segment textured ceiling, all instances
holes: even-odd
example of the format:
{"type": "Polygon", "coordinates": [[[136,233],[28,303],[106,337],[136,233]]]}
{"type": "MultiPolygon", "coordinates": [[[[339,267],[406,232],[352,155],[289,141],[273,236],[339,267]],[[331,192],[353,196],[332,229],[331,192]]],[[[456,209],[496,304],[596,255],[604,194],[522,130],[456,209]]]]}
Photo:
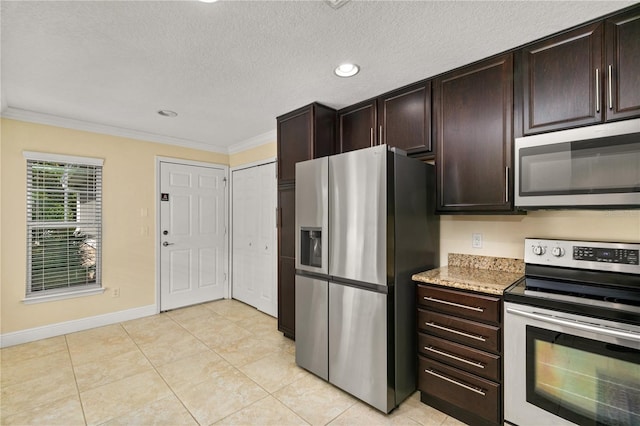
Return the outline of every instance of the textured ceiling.
{"type": "Polygon", "coordinates": [[[51,122],[86,123],[148,139],[229,153],[260,140],[260,135],[272,135],[276,116],[315,101],[339,108],[523,44],[636,3],[632,1],[351,1],[336,10],[323,1],[221,1],[211,4],[192,1],[1,1],[1,79],[3,116],[47,117],[51,122]],[[363,71],[352,79],[342,79],[331,74],[334,67],[347,60],[360,64],[363,71]],[[162,109],[174,110],[180,115],[175,118],[160,117],[155,111],[162,109]]]}

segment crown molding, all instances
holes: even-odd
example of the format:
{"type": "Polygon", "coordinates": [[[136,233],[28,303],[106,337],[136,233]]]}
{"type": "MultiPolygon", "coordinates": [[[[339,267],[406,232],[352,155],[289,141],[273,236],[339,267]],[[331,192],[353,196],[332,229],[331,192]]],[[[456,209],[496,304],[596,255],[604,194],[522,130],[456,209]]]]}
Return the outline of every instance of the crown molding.
{"type": "Polygon", "coordinates": [[[248,139],[244,141],[231,145],[228,150],[228,154],[235,154],[253,148],[263,145],[267,143],[276,142],[277,138],[277,133],[275,129],[248,139]]]}
{"type": "Polygon", "coordinates": [[[41,124],[90,132],[134,139],[171,145],[224,154],[228,154],[230,150],[224,147],[191,140],[172,137],[168,136],[122,128],[69,118],[10,107],[0,113],[0,117],[41,124]]]}

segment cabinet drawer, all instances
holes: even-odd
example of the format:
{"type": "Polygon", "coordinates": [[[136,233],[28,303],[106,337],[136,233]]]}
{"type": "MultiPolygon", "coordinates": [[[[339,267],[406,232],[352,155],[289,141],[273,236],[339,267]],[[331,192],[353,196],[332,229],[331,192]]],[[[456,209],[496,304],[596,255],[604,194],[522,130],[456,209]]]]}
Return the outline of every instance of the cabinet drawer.
{"type": "Polygon", "coordinates": [[[418,329],[439,337],[473,347],[496,353],[501,353],[501,331],[499,327],[488,325],[444,314],[418,309],[418,329]]]}
{"type": "Polygon", "coordinates": [[[418,338],[418,345],[419,352],[434,359],[491,380],[500,381],[501,375],[501,356],[492,354],[462,345],[427,334],[419,333],[418,338]]]}
{"type": "Polygon", "coordinates": [[[462,409],[495,423],[500,422],[500,410],[501,392],[500,385],[443,364],[429,358],[419,357],[419,377],[418,384],[419,390],[434,397],[454,405],[458,406],[462,409]]]}
{"type": "Polygon", "coordinates": [[[501,313],[501,298],[497,297],[474,294],[438,287],[419,285],[417,291],[418,305],[427,308],[454,315],[490,323],[500,323],[501,313]]]}

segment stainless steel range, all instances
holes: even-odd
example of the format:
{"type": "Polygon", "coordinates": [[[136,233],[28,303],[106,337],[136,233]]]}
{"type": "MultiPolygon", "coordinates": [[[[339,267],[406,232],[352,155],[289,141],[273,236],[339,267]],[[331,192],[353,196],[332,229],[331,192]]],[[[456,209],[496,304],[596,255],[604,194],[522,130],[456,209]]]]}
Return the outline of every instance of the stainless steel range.
{"type": "Polygon", "coordinates": [[[525,239],[525,278],[506,289],[504,296],[504,413],[506,422],[518,425],[580,424],[585,425],[640,425],[640,244],[533,239],[525,239]]]}

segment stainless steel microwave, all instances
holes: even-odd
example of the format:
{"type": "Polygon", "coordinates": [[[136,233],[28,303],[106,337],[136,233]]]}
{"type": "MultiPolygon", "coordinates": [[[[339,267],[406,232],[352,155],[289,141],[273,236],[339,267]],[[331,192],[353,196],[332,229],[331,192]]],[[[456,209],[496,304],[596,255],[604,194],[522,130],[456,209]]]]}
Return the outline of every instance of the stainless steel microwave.
{"type": "Polygon", "coordinates": [[[524,137],[515,139],[515,204],[518,209],[573,208],[614,208],[631,209],[640,208],[640,119],[627,120],[524,137]]]}

